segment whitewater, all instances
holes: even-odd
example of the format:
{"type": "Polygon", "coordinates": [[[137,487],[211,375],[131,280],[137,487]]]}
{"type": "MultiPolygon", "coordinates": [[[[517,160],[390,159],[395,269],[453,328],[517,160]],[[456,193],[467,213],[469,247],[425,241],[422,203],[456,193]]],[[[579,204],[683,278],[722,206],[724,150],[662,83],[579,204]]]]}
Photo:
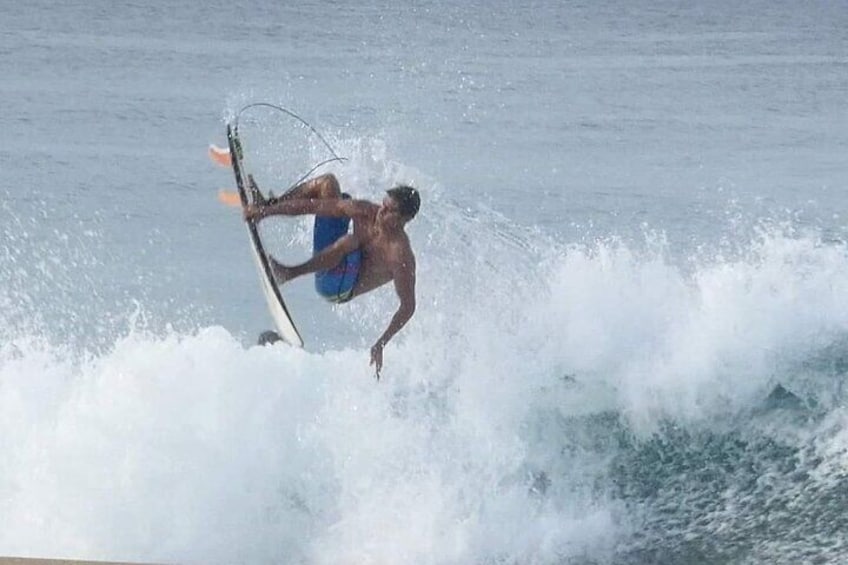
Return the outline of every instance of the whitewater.
{"type": "MultiPolygon", "coordinates": [[[[221,326],[154,331],[141,310],[129,315],[109,346],[95,351],[75,349],[4,321],[0,360],[4,512],[0,545],[7,554],[78,556],[172,562],[538,562],[619,562],[715,560],[730,555],[755,561],[844,556],[846,435],[843,381],[847,320],[848,257],[844,244],[822,242],[813,235],[767,231],[736,259],[714,258],[680,268],[657,242],[637,251],[618,241],[556,246],[494,217],[474,216],[486,229],[452,208],[428,215],[420,242],[422,303],[414,323],[389,351],[386,378],[378,386],[366,362],[367,347],[342,347],[319,352],[255,346],[221,326]],[[472,268],[474,277],[445,286],[437,273],[472,268]],[[788,404],[769,403],[769,394],[779,383],[799,397],[788,404]],[[521,276],[532,262],[538,277],[521,276]],[[464,248],[455,242],[478,240],[464,248]]],[[[360,327],[379,319],[383,305],[376,299],[345,315],[360,327]]]]}
{"type": "MultiPolygon", "coordinates": [[[[390,563],[457,564],[840,563],[848,559],[848,390],[848,247],[846,181],[847,12],[839,3],[799,7],[790,2],[709,5],[456,5],[444,2],[390,6],[307,3],[297,6],[94,3],[60,7],[39,1],[10,7],[0,37],[0,92],[8,102],[0,159],[0,555],[170,563],[390,563]],[[317,127],[348,161],[327,166],[355,196],[378,200],[391,185],[411,182],[422,194],[421,214],[408,226],[418,265],[416,316],[387,347],[381,382],[368,365],[369,348],[397,305],[390,287],[337,308],[320,302],[307,279],[288,284],[287,296],[307,347],[255,346],[257,334],[270,327],[239,214],[216,203],[215,193],[233,180],[205,158],[208,143],[223,144],[224,125],[240,107],[259,100],[291,107],[317,127]]],[[[260,185],[280,191],[322,157],[320,144],[275,114],[259,111],[245,118],[245,136],[260,185]]],[[[310,220],[263,224],[281,257],[292,260],[310,253],[310,220]]]]}

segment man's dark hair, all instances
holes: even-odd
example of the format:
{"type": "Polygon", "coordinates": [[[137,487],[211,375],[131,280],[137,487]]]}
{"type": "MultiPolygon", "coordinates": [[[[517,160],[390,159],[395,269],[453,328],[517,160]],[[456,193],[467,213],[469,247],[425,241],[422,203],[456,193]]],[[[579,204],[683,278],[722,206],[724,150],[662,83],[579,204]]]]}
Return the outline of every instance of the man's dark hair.
{"type": "Polygon", "coordinates": [[[418,211],[420,206],[420,197],[418,191],[412,187],[404,185],[400,185],[386,191],[391,196],[398,202],[400,214],[404,217],[408,219],[414,218],[418,211]]]}

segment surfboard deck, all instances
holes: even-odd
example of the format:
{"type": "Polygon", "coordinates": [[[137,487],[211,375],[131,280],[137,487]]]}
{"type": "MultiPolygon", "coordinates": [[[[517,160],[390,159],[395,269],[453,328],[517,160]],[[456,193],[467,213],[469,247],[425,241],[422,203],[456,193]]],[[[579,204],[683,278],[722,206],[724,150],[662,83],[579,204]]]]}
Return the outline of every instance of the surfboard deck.
{"type": "MultiPolygon", "coordinates": [[[[263,244],[256,220],[246,220],[251,248],[259,276],[260,286],[280,338],[291,345],[298,347],[303,347],[304,342],[290,315],[274,275],[272,266],[263,244]]],[[[231,124],[227,125],[228,152],[212,150],[214,146],[210,147],[209,155],[217,164],[231,164],[235,176],[239,200],[242,208],[255,204],[261,196],[258,188],[243,168],[243,152],[237,129],[231,124]]]]}

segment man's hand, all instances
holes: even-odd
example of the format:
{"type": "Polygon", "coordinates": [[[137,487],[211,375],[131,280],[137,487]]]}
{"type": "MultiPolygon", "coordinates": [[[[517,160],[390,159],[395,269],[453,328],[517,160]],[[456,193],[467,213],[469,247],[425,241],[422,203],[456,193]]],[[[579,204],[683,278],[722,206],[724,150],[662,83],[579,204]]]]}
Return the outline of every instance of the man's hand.
{"type": "Polygon", "coordinates": [[[243,215],[245,220],[260,220],[263,216],[261,207],[256,205],[247,205],[243,211],[243,215]]]}
{"type": "Polygon", "coordinates": [[[375,365],[376,378],[379,382],[380,376],[380,372],[382,367],[383,361],[383,349],[384,345],[378,341],[371,349],[371,358],[370,365],[375,365]]]}

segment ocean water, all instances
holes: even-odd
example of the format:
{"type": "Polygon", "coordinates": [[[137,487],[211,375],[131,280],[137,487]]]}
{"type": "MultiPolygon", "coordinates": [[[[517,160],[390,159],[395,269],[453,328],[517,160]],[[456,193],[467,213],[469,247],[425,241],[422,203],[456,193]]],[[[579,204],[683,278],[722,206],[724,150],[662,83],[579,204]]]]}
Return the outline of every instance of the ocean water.
{"type": "MultiPolygon", "coordinates": [[[[0,555],[195,563],[652,564],[842,563],[848,560],[848,299],[848,5],[844,2],[466,2],[237,2],[6,2],[0,20],[0,392],[0,555]],[[335,309],[317,300],[308,281],[296,281],[285,291],[308,344],[305,350],[252,345],[269,324],[239,214],[217,203],[215,193],[234,181],[205,157],[208,143],[224,144],[224,123],[244,106],[258,100],[286,106],[310,122],[348,162],[327,165],[353,195],[376,200],[393,183],[412,183],[422,191],[422,210],[408,230],[418,257],[418,311],[385,351],[384,380],[375,383],[367,350],[388,322],[397,301],[389,288],[335,309]]],[[[313,135],[276,111],[254,108],[241,117],[252,168],[262,186],[279,192],[327,155],[313,135]]],[[[286,259],[308,256],[309,220],[269,220],[263,227],[286,259]]]]}

